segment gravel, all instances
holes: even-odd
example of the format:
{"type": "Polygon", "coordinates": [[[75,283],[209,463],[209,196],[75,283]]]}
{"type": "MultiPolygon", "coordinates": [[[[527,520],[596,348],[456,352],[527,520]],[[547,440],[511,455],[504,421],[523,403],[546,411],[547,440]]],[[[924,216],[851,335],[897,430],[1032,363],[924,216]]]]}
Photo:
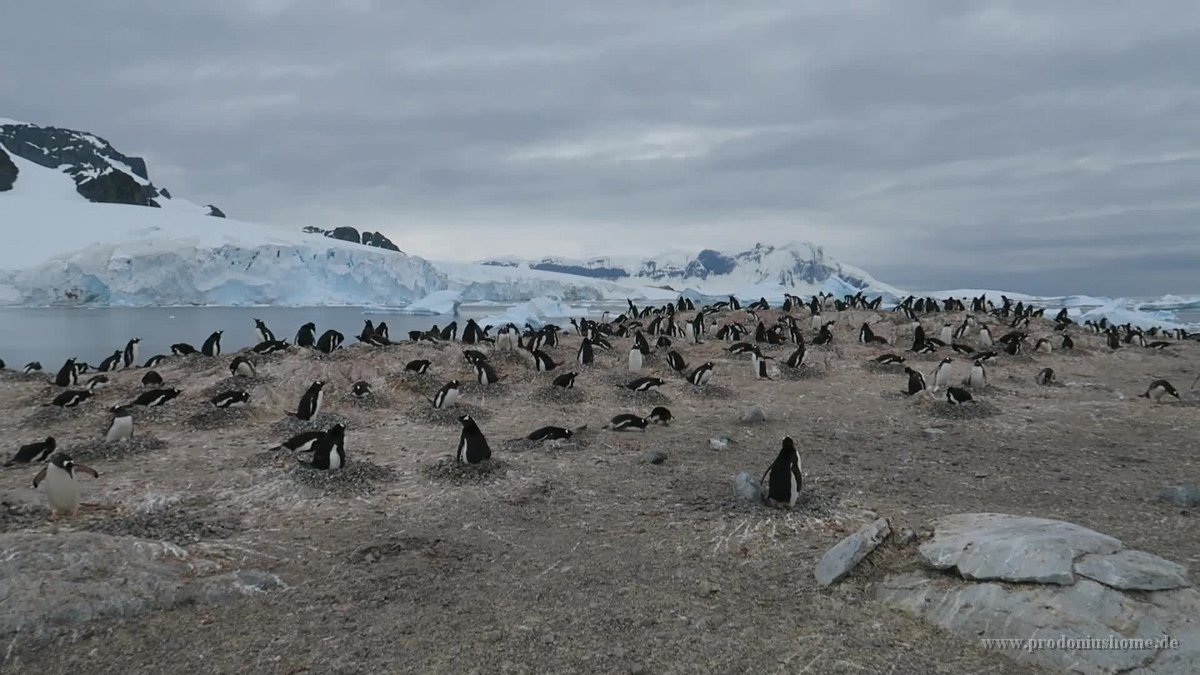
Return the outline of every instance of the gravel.
{"type": "Polygon", "coordinates": [[[476,464],[458,463],[454,457],[447,457],[439,460],[432,465],[424,469],[423,474],[430,479],[455,485],[487,485],[506,477],[509,471],[509,463],[502,459],[494,457],[487,461],[476,464]]]}
{"type": "Polygon", "coordinates": [[[393,482],[399,477],[394,469],[366,461],[349,458],[345,467],[336,471],[323,471],[301,464],[288,471],[288,477],[301,485],[319,490],[322,497],[327,496],[345,497],[370,495],[374,493],[380,483],[393,482]]]}
{"type": "Polygon", "coordinates": [[[134,431],[135,435],[131,438],[122,441],[108,442],[102,439],[95,440],[74,445],[69,452],[74,460],[82,462],[109,462],[164,449],[168,444],[163,440],[153,435],[134,431]]]}

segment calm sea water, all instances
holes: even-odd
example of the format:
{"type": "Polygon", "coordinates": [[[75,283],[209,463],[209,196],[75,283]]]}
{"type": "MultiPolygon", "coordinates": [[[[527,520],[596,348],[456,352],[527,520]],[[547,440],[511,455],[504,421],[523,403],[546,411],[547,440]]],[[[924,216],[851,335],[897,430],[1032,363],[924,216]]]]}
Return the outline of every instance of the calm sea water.
{"type": "Polygon", "coordinates": [[[504,312],[502,307],[464,307],[457,317],[389,315],[385,310],[341,307],[281,308],[262,307],[252,308],[194,307],[82,309],[70,308],[0,309],[0,356],[11,370],[20,368],[30,361],[40,361],[46,370],[56,370],[66,358],[77,357],[95,366],[134,337],[140,337],[140,362],[156,354],[170,354],[170,344],[186,341],[198,349],[213,331],[223,330],[222,349],[227,353],[256,344],[254,318],[262,319],[278,338],[291,342],[301,325],[311,321],[317,325],[318,335],[329,327],[342,332],[350,343],[360,333],[366,319],[387,322],[393,339],[404,340],[410,330],[426,330],[435,324],[443,326],[455,319],[462,326],[469,317],[478,319],[504,312]]]}

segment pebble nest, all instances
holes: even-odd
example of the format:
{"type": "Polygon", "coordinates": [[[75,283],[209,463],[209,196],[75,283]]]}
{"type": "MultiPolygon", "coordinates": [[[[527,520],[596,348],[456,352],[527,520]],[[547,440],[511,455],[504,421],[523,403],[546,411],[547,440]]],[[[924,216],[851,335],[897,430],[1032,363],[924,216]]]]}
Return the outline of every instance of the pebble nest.
{"type": "Polygon", "coordinates": [[[407,419],[442,426],[460,426],[459,417],[464,414],[469,414],[478,422],[482,423],[491,418],[491,413],[483,409],[473,405],[461,402],[448,408],[434,409],[430,403],[418,403],[410,408],[407,419]]]}
{"type": "Polygon", "coordinates": [[[536,390],[530,397],[535,401],[544,403],[559,404],[576,404],[581,403],[587,400],[587,395],[583,390],[579,388],[581,385],[578,377],[574,388],[568,389],[554,386],[550,386],[536,390]]]}
{"type": "Polygon", "coordinates": [[[370,394],[361,397],[355,396],[348,392],[342,395],[342,400],[359,409],[372,410],[383,409],[392,407],[394,403],[390,396],[374,389],[370,394]]]}
{"type": "MultiPolygon", "coordinates": [[[[49,516],[49,511],[44,507],[32,504],[12,503],[4,501],[0,503],[0,532],[12,532],[32,528],[44,523],[49,516]]],[[[30,473],[30,481],[35,473],[30,473]]]]}
{"type": "Polygon", "coordinates": [[[892,374],[903,374],[908,362],[902,363],[883,364],[872,361],[869,361],[864,364],[864,368],[870,372],[892,374]]]}
{"type": "Polygon", "coordinates": [[[71,419],[79,415],[86,414],[88,408],[95,404],[94,400],[90,399],[74,408],[63,408],[56,406],[46,406],[40,407],[25,418],[22,423],[22,427],[38,427],[71,419]]]}
{"type": "Polygon", "coordinates": [[[975,401],[961,405],[953,405],[943,400],[933,403],[932,414],[943,419],[962,420],[980,419],[997,415],[1001,411],[993,405],[985,401],[975,401]]]}
{"type": "Polygon", "coordinates": [[[492,483],[505,477],[509,468],[509,464],[503,460],[494,457],[487,461],[474,465],[457,462],[454,457],[445,457],[423,470],[423,474],[432,480],[458,485],[483,485],[492,483]]]}
{"type": "MultiPolygon", "coordinates": [[[[617,398],[624,401],[644,404],[655,405],[669,403],[671,399],[658,389],[653,389],[640,392],[631,390],[623,386],[617,387],[617,398]]],[[[692,385],[683,385],[689,387],[692,385]]],[[[662,385],[665,387],[670,385],[662,385]]]]}
{"type": "Polygon", "coordinates": [[[164,511],[153,513],[135,513],[111,517],[89,525],[89,530],[111,535],[125,535],[154,540],[159,540],[182,546],[193,544],[204,539],[218,539],[228,537],[243,530],[240,520],[232,517],[207,518],[177,506],[164,511]]]}
{"type": "Polygon", "coordinates": [[[250,391],[252,387],[268,383],[274,379],[260,374],[253,377],[227,377],[213,384],[206,388],[198,394],[206,400],[209,400],[215,396],[230,391],[250,391]]]}
{"type": "Polygon", "coordinates": [[[688,384],[683,386],[683,390],[687,393],[701,398],[712,399],[728,399],[734,396],[733,392],[728,387],[710,384],[698,387],[688,384]]]}
{"type": "Polygon", "coordinates": [[[251,411],[247,408],[218,408],[210,407],[190,417],[184,421],[185,425],[193,428],[205,430],[224,428],[237,423],[246,418],[251,411]]]}
{"type": "Polygon", "coordinates": [[[320,496],[343,496],[347,497],[369,495],[373,493],[377,483],[396,481],[397,473],[393,469],[366,461],[349,458],[345,467],[335,471],[323,471],[301,463],[288,471],[288,477],[297,483],[320,491],[320,496]]]}
{"type": "Polygon", "coordinates": [[[134,432],[136,434],[130,439],[110,443],[102,439],[82,443],[73,447],[68,451],[74,460],[82,462],[109,461],[137,455],[167,447],[167,443],[153,435],[134,432]]]}
{"type": "MultiPolygon", "coordinates": [[[[805,365],[799,368],[790,368],[785,365],[780,367],[779,373],[779,377],[786,380],[795,381],[821,379],[826,376],[826,370],[822,367],[815,367],[811,365],[805,365]]],[[[885,367],[880,369],[879,372],[894,372],[885,367]]],[[[903,374],[903,367],[901,366],[898,372],[903,374]]]]}
{"type": "MultiPolygon", "coordinates": [[[[224,368],[228,373],[228,364],[223,361],[218,357],[208,357],[198,352],[184,357],[167,356],[167,360],[163,362],[163,366],[169,364],[178,368],[179,370],[191,373],[197,373],[220,368],[224,368]]],[[[200,346],[194,345],[198,350],[200,346]]]]}
{"type": "Polygon", "coordinates": [[[516,453],[540,450],[551,452],[580,450],[587,447],[590,443],[591,435],[586,428],[580,429],[576,428],[570,439],[547,441],[533,441],[526,438],[515,438],[502,441],[499,446],[505,451],[516,453]]]}
{"type": "Polygon", "coordinates": [[[282,440],[303,432],[320,430],[324,431],[337,424],[348,425],[348,419],[336,413],[321,413],[314,419],[305,421],[289,415],[271,425],[270,430],[273,435],[285,436],[282,440]]]}

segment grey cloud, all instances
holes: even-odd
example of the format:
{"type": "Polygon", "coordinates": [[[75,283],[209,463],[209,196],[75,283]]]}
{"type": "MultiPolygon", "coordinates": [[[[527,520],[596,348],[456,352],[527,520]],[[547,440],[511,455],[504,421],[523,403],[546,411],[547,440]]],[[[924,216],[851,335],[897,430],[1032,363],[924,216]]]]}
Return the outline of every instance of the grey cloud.
{"type": "Polygon", "coordinates": [[[197,201],[218,203],[234,216],[288,227],[346,224],[383,230],[411,251],[437,258],[494,254],[650,252],[663,247],[738,246],[761,240],[809,239],[887,281],[917,288],[991,286],[1020,290],[1136,294],[1200,292],[1200,244],[1194,188],[1199,179],[1200,6],[1180,1],[1148,6],[1119,2],[718,2],[579,3],[385,2],[115,0],[109,3],[26,3],[6,11],[0,115],[90,130],[149,160],[159,182],[197,201]]]}

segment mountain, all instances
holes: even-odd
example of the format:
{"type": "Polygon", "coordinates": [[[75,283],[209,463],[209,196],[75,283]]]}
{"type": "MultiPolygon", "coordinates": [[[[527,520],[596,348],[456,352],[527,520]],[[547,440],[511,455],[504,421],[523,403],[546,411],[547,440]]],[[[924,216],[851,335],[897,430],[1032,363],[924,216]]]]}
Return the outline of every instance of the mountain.
{"type": "Polygon", "coordinates": [[[0,191],[12,190],[19,173],[11,156],[18,157],[41,167],[62,172],[74,180],[76,192],[89,201],[154,207],[179,206],[215,217],[226,217],[216,205],[198,207],[189,203],[174,202],[171,194],[164,188],[160,189],[151,182],[144,159],[125,155],[117,150],[107,141],[91,133],[56,127],[46,127],[9,120],[0,120],[0,191]]]}
{"type": "Polygon", "coordinates": [[[777,246],[759,243],[749,250],[727,253],[706,249],[694,254],[676,252],[645,258],[609,256],[585,259],[543,258],[535,260],[499,258],[482,261],[482,265],[496,267],[525,268],[621,283],[652,284],[682,290],[689,287],[701,288],[710,293],[735,293],[752,286],[777,287],[782,291],[804,296],[830,286],[852,293],[857,290],[902,296],[900,291],[878,281],[860,269],[843,264],[826,255],[822,248],[806,242],[791,242],[777,246]]]}

